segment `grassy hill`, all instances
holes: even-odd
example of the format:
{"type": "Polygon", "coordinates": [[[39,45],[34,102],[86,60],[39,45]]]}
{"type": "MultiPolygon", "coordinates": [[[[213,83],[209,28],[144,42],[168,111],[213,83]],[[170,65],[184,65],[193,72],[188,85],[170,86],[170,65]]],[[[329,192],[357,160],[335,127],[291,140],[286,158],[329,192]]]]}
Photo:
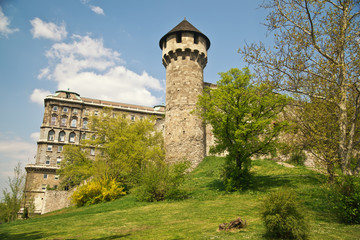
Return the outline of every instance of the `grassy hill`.
{"type": "Polygon", "coordinates": [[[24,221],[20,220],[9,224],[0,224],[0,239],[140,239],[263,239],[266,231],[261,219],[260,210],[262,200],[268,193],[284,187],[294,189],[305,208],[306,214],[311,227],[310,232],[310,239],[360,239],[360,225],[347,225],[339,223],[335,216],[331,214],[327,202],[327,198],[322,186],[326,178],[320,174],[302,167],[287,168],[268,160],[254,160],[252,170],[255,177],[255,183],[253,189],[238,193],[225,193],[219,178],[223,158],[209,157],[204,160],[198,168],[191,173],[184,187],[189,191],[189,198],[181,201],[170,201],[151,203],[137,202],[131,194],[117,201],[79,208],[68,208],[24,221]],[[220,223],[232,221],[239,216],[247,220],[248,228],[234,232],[216,232],[220,223]]]}

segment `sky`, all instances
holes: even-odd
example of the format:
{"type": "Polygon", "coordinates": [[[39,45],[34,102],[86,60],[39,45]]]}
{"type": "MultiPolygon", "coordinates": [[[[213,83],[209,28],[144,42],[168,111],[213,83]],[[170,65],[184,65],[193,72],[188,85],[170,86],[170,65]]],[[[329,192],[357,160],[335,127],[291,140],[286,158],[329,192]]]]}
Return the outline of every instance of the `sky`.
{"type": "Polygon", "coordinates": [[[166,0],[51,0],[0,0],[0,107],[1,111],[0,126],[0,190],[6,185],[7,178],[12,176],[14,167],[19,161],[24,166],[29,163],[33,163],[44,111],[43,100],[45,96],[53,94],[58,90],[68,90],[77,92],[80,96],[148,106],[165,104],[165,84],[166,74],[161,58],[159,39],[185,18],[210,39],[211,45],[208,51],[208,63],[204,71],[204,81],[214,83],[219,80],[218,72],[224,72],[235,67],[240,68],[247,67],[237,50],[247,43],[263,41],[271,42],[264,24],[267,13],[258,7],[262,0],[226,0],[220,1],[198,0],[184,0],[180,1],[166,0]]]}

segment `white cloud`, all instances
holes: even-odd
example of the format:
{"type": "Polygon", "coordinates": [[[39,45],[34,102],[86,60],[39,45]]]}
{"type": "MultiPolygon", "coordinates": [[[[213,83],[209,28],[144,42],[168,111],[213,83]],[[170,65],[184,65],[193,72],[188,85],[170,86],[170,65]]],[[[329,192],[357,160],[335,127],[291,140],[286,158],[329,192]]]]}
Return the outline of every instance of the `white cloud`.
{"type": "Polygon", "coordinates": [[[66,38],[67,34],[67,33],[64,22],[60,25],[57,25],[51,22],[45,22],[38,18],[34,18],[34,19],[30,21],[30,22],[33,27],[31,30],[31,32],[33,36],[33,38],[44,38],[53,40],[58,41],[60,41],[66,38]]]}
{"type": "Polygon", "coordinates": [[[41,69],[39,74],[38,74],[37,78],[40,79],[44,78],[46,75],[47,77],[50,71],[50,69],[48,68],[44,68],[42,69],[41,69]]]}
{"type": "Polygon", "coordinates": [[[96,6],[91,5],[89,6],[91,10],[97,14],[101,15],[105,15],[103,9],[101,7],[97,6],[96,6]]]}
{"type": "Polygon", "coordinates": [[[10,34],[16,32],[20,30],[16,28],[14,29],[9,28],[10,23],[9,19],[5,16],[2,10],[1,5],[0,8],[0,35],[2,35],[6,37],[10,34]]]}
{"type": "Polygon", "coordinates": [[[35,133],[31,133],[30,137],[33,141],[37,142],[39,140],[40,136],[40,132],[33,132],[35,133]]]}
{"type": "Polygon", "coordinates": [[[13,169],[19,161],[24,168],[27,163],[34,163],[34,157],[36,153],[36,144],[34,143],[28,142],[20,138],[15,136],[11,133],[4,134],[0,133],[0,188],[4,188],[6,186],[5,182],[7,182],[7,178],[13,176],[13,169]]]}
{"type": "Polygon", "coordinates": [[[41,105],[45,104],[44,103],[44,98],[47,96],[53,94],[50,91],[41,89],[34,89],[30,97],[30,100],[35,103],[37,103],[41,105]]]}
{"type": "MultiPolygon", "coordinates": [[[[94,39],[88,36],[73,35],[71,43],[56,43],[45,53],[49,60],[49,66],[47,71],[43,69],[39,76],[46,77],[51,79],[57,82],[58,89],[69,89],[78,93],[83,96],[107,100],[151,106],[160,103],[161,99],[156,98],[150,90],[159,91],[163,91],[161,81],[150,76],[145,72],[138,74],[130,70],[123,66],[124,62],[120,57],[119,52],[104,47],[103,39],[94,39]]],[[[33,93],[34,97],[33,101],[37,100],[36,96],[40,95],[41,91],[36,88],[33,93]]]]}

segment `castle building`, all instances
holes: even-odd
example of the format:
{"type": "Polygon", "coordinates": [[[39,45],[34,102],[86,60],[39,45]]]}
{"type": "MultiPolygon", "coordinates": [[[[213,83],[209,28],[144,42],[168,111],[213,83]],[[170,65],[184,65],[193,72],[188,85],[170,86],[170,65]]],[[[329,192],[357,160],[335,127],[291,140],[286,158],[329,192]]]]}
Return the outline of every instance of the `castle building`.
{"type": "MultiPolygon", "coordinates": [[[[208,38],[185,19],[160,39],[159,45],[162,50],[162,62],[166,69],[166,110],[164,106],[147,107],[113,102],[81,97],[78,93],[60,90],[44,99],[45,110],[42,124],[40,128],[40,135],[37,145],[37,153],[34,164],[28,164],[25,168],[27,173],[25,191],[26,200],[34,202],[35,213],[41,214],[68,206],[68,195],[62,191],[50,191],[49,189],[56,189],[59,184],[59,177],[56,172],[63,157],[63,146],[68,145],[79,145],[81,140],[89,138],[94,134],[88,128],[90,116],[101,114],[101,110],[105,107],[111,107],[114,115],[122,115],[133,121],[152,116],[156,117],[155,129],[164,131],[166,158],[168,162],[181,161],[185,159],[190,161],[193,167],[197,166],[205,156],[214,141],[210,127],[203,124],[202,120],[192,113],[196,105],[198,95],[202,93],[204,86],[213,86],[203,81],[203,70],[207,63],[207,51],[211,45],[208,38]]],[[[95,149],[89,149],[90,158],[94,158],[97,153],[95,149]]]]}
{"type": "MultiPolygon", "coordinates": [[[[44,113],[43,122],[40,128],[40,136],[37,145],[37,152],[34,164],[28,164],[25,168],[27,173],[25,191],[25,197],[29,200],[33,201],[35,209],[35,213],[44,213],[49,211],[49,204],[45,202],[47,189],[56,189],[59,184],[59,176],[55,173],[63,159],[63,147],[66,145],[79,145],[81,140],[91,138],[94,134],[88,128],[89,120],[90,116],[95,116],[101,114],[104,107],[108,107],[112,109],[113,116],[123,116],[132,121],[140,120],[154,115],[157,120],[154,127],[161,132],[164,124],[164,106],[155,106],[154,108],[113,102],[81,97],[76,92],[64,91],[56,91],[56,94],[48,96],[44,99],[45,108],[44,113]]],[[[95,148],[91,148],[89,152],[90,158],[94,158],[97,153],[95,148]]]]}

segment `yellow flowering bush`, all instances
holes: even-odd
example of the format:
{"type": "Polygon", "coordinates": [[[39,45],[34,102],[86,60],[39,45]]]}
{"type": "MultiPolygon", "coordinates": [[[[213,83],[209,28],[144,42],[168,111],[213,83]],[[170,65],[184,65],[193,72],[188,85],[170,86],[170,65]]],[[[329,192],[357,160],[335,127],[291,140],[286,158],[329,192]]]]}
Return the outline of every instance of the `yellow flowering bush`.
{"type": "Polygon", "coordinates": [[[100,202],[111,201],[117,199],[126,194],[124,191],[124,187],[120,186],[116,180],[112,178],[101,178],[103,179],[93,180],[84,185],[80,187],[73,193],[72,198],[72,202],[78,207],[86,205],[96,204],[100,202]]]}

